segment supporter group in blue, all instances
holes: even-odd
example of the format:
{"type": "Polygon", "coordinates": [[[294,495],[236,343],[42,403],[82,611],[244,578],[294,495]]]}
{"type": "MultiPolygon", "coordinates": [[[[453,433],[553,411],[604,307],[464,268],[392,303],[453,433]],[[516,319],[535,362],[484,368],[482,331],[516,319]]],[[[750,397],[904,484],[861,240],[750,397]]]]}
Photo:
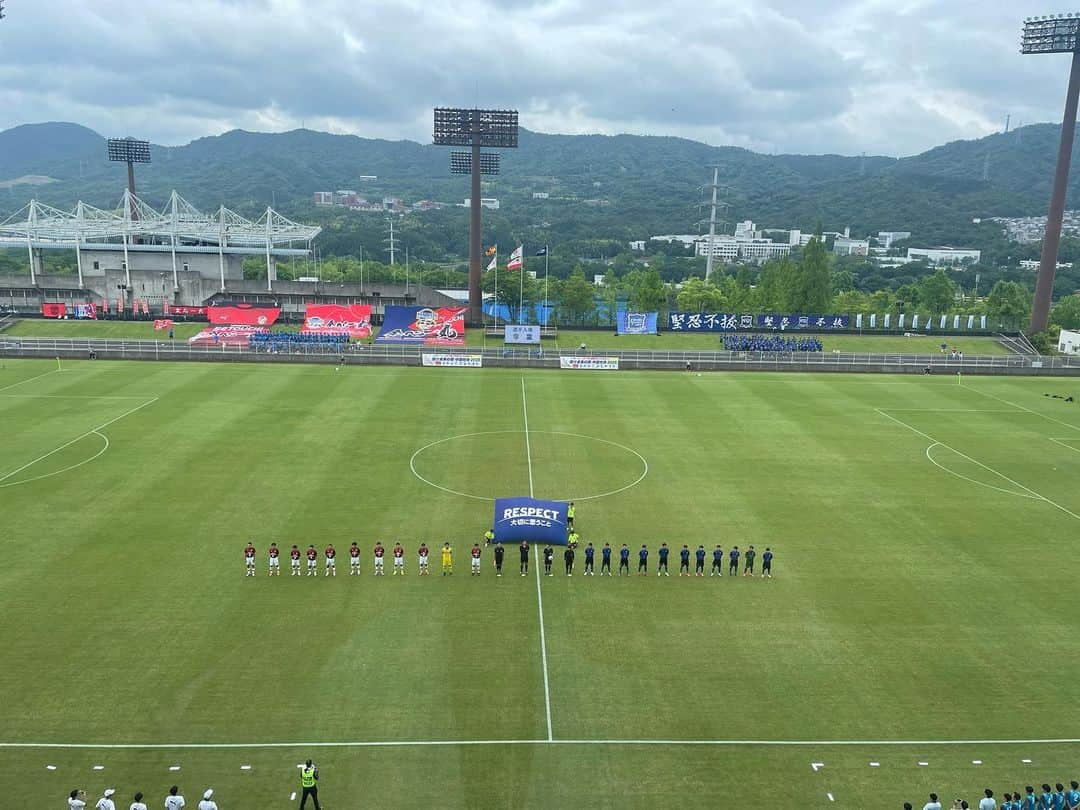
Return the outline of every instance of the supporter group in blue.
{"type": "Polygon", "coordinates": [[[723,336],[723,344],[726,351],[779,352],[786,353],[801,352],[821,352],[823,348],[822,342],[816,338],[788,338],[777,335],[732,334],[723,336]]]}
{"type": "Polygon", "coordinates": [[[349,339],[347,334],[306,333],[282,332],[254,333],[250,339],[251,348],[256,351],[261,351],[269,353],[290,353],[311,348],[341,352],[344,351],[349,339]]]}

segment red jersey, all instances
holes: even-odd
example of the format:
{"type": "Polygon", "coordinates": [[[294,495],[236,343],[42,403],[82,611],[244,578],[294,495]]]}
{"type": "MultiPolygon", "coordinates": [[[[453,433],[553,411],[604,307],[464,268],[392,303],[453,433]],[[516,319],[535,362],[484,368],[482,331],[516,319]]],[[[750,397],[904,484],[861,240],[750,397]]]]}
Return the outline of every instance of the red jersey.
{"type": "Polygon", "coordinates": [[[426,544],[422,544],[417,551],[420,556],[426,556],[429,554],[429,550],[426,544]]]}
{"type": "Polygon", "coordinates": [[[290,552],[290,557],[294,560],[299,560],[301,557],[301,553],[299,549],[293,548],[290,552]]]}
{"type": "Polygon", "coordinates": [[[354,545],[350,548],[349,552],[351,557],[355,559],[355,558],[359,558],[360,554],[360,548],[354,545]]]}
{"type": "Polygon", "coordinates": [[[471,556],[474,558],[479,558],[481,555],[481,547],[474,546],[471,550],[471,556]]]}
{"type": "Polygon", "coordinates": [[[380,544],[374,548],[374,557],[380,558],[384,556],[385,551],[382,545],[380,544]]]}
{"type": "Polygon", "coordinates": [[[399,558],[403,557],[404,553],[404,549],[400,545],[396,545],[393,550],[393,555],[395,558],[399,558]]]}
{"type": "Polygon", "coordinates": [[[251,558],[255,557],[256,551],[254,547],[250,545],[244,549],[244,556],[247,558],[251,558]]]}
{"type": "Polygon", "coordinates": [[[324,552],[325,557],[329,559],[334,559],[336,556],[336,550],[332,546],[328,546],[324,552]]]}
{"type": "Polygon", "coordinates": [[[279,550],[275,545],[269,548],[268,555],[272,558],[279,558],[279,550]]]}
{"type": "Polygon", "coordinates": [[[309,548],[306,553],[307,559],[313,561],[317,559],[318,553],[314,548],[309,548]]]}

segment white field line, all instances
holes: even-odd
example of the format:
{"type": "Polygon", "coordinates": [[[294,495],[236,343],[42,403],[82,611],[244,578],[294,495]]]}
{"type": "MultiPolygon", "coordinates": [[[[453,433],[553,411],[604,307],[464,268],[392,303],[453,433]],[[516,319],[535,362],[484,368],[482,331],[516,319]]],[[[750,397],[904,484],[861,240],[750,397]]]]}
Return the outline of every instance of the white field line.
{"type": "Polygon", "coordinates": [[[113,418],[91,429],[54,449],[7,473],[0,477],[0,484],[18,473],[66,448],[78,441],[90,435],[98,432],[118,421],[157,401],[159,397],[155,397],[127,411],[119,416],[113,418]]]}
{"type": "Polygon", "coordinates": [[[1080,448],[1078,448],[1066,442],[1077,441],[1077,439],[1068,439],[1050,438],[1050,442],[1051,441],[1063,447],[1065,447],[1076,452],[1080,452],[1080,448]]]}
{"type": "Polygon", "coordinates": [[[58,369],[53,369],[49,371],[8,385],[0,388],[0,392],[28,383],[54,373],[58,373],[58,369]]]}
{"type": "Polygon", "coordinates": [[[1030,494],[1033,498],[1043,501],[1075,519],[1080,520],[1080,515],[1077,514],[998,471],[947,444],[936,439],[930,435],[893,416],[879,408],[874,408],[878,413],[890,420],[902,426],[933,443],[943,447],[962,457],[993,474],[1007,481],[1014,486],[1030,494]]]}
{"type": "Polygon", "coordinates": [[[881,409],[893,412],[917,412],[940,413],[1014,413],[1016,410],[1008,409],[966,409],[944,408],[899,408],[890,407],[881,409]]]}
{"type": "Polygon", "coordinates": [[[59,395],[35,394],[0,394],[0,397],[11,398],[22,398],[33,399],[42,398],[104,400],[145,400],[147,396],[133,395],[59,395]]]}
{"type": "Polygon", "coordinates": [[[59,475],[66,472],[76,469],[89,463],[95,460],[106,452],[110,446],[110,442],[107,436],[95,430],[91,432],[104,440],[104,444],[97,453],[77,463],[53,472],[15,481],[4,483],[0,483],[0,489],[25,484],[59,475]]]}
{"type": "MultiPolygon", "coordinates": [[[[544,683],[545,709],[547,732],[547,738],[549,742],[553,741],[549,679],[546,648],[546,638],[542,597],[539,569],[539,554],[533,559],[537,594],[540,637],[544,683]]],[[[521,376],[521,385],[524,427],[529,475],[529,485],[530,497],[534,497],[534,486],[531,457],[531,443],[528,422],[525,378],[521,376]]]]}
{"type": "Polygon", "coordinates": [[[791,747],[927,747],[991,745],[995,746],[1018,745],[1080,745],[1080,738],[1049,738],[1044,739],[966,739],[944,740],[752,740],[638,739],[553,739],[433,740],[308,742],[216,743],[72,743],[0,742],[0,749],[168,750],[205,749],[211,750],[232,749],[354,748],[384,748],[483,746],[542,746],[551,745],[574,746],[602,745],[611,746],[791,747]]]}
{"type": "Polygon", "coordinates": [[[963,475],[941,464],[932,456],[931,452],[935,447],[942,446],[936,442],[927,447],[925,453],[926,457],[933,465],[946,472],[956,477],[973,484],[1018,497],[1027,498],[1036,500],[1040,500],[1032,495],[991,485],[963,475]]]}
{"type": "Polygon", "coordinates": [[[962,384],[963,388],[1010,406],[1018,410],[1026,412],[1077,431],[1080,431],[1080,426],[1075,425],[1055,418],[1010,401],[1004,399],[993,394],[962,384]]]}

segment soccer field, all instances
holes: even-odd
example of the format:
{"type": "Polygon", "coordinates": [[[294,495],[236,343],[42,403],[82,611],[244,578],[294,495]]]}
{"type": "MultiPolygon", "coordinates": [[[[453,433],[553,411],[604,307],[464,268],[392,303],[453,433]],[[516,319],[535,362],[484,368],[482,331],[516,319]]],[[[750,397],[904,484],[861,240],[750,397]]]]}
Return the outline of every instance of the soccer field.
{"type": "Polygon", "coordinates": [[[0,373],[0,498],[4,543],[0,580],[0,796],[20,795],[21,807],[60,807],[71,788],[117,788],[124,808],[137,789],[157,808],[169,784],[179,783],[191,807],[208,786],[223,809],[295,806],[299,762],[311,755],[320,766],[324,807],[898,807],[936,790],[944,798],[1076,778],[1078,685],[1069,653],[1077,623],[1070,566],[1080,523],[1080,406],[1043,394],[1080,394],[1075,380],[855,375],[579,372],[104,362],[6,361],[0,373]],[[507,576],[495,578],[488,549],[480,578],[469,577],[467,551],[492,522],[492,497],[530,494],[575,500],[583,542],[651,547],[650,577],[581,577],[557,577],[517,576],[517,550],[507,548],[507,576]],[[775,578],[679,578],[654,575],[659,542],[773,548],[775,578]],[[268,543],[338,546],[336,579],[265,575],[268,543]],[[455,575],[416,577],[415,547],[449,539],[456,549],[455,575]],[[371,576],[374,540],[406,545],[407,577],[371,576]],[[345,550],[354,538],[363,548],[364,575],[350,578],[345,550]],[[252,538],[258,550],[258,577],[244,578],[242,548],[252,538]]]}

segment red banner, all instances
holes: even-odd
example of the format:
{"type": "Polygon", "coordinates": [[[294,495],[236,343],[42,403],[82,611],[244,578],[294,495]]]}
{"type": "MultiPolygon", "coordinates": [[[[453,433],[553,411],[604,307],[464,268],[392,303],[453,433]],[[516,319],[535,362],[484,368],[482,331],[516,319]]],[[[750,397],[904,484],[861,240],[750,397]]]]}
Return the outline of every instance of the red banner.
{"type": "Polygon", "coordinates": [[[65,316],[67,312],[67,307],[65,303],[43,303],[41,307],[42,315],[47,318],[61,318],[65,316]]]}
{"type": "Polygon", "coordinates": [[[280,314],[280,308],[260,306],[249,304],[238,304],[229,306],[211,306],[206,309],[207,318],[212,325],[250,325],[267,327],[275,323],[280,314]]]}
{"type": "Polygon", "coordinates": [[[153,325],[155,330],[165,330],[172,329],[174,325],[174,321],[167,319],[155,319],[153,325]]]}
{"type": "Polygon", "coordinates": [[[304,323],[301,332],[332,334],[347,334],[352,338],[369,338],[372,333],[370,305],[328,305],[307,304],[304,323]]]}
{"type": "Polygon", "coordinates": [[[206,316],[207,307],[201,306],[178,306],[165,302],[163,310],[163,315],[188,316],[186,317],[197,316],[206,316]]]}
{"type": "Polygon", "coordinates": [[[269,330],[253,326],[218,326],[204,329],[188,340],[189,345],[209,346],[249,347],[252,334],[269,332],[269,330]]]}

